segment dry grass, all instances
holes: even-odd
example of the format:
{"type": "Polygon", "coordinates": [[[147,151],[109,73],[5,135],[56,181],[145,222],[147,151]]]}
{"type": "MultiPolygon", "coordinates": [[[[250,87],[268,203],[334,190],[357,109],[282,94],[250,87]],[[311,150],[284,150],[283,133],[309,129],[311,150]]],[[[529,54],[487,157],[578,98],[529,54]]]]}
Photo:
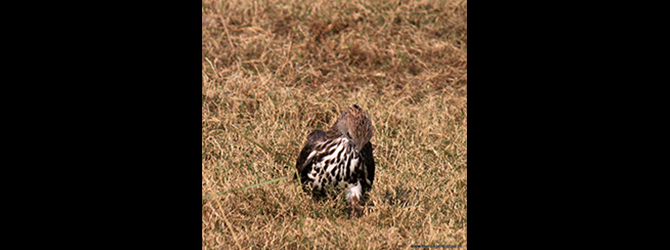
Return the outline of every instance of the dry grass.
{"type": "Polygon", "coordinates": [[[467,249],[467,1],[386,1],[296,0],[220,1],[202,2],[202,196],[211,196],[202,200],[202,249],[319,248],[370,249],[409,248],[413,245],[457,245],[467,249]],[[355,102],[361,105],[371,117],[376,130],[372,140],[377,168],[370,201],[362,218],[349,219],[342,193],[331,200],[316,201],[302,191],[297,181],[286,179],[242,190],[240,188],[292,175],[296,157],[307,135],[314,129],[327,129],[341,111],[355,102]],[[250,141],[255,141],[277,155],[266,152],[250,141]]]}

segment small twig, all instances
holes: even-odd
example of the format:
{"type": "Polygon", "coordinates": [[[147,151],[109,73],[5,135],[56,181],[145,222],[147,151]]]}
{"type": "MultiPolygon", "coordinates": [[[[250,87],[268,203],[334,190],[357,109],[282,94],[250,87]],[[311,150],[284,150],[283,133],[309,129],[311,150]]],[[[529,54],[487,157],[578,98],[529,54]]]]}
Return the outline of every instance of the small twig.
{"type": "Polygon", "coordinates": [[[223,17],[220,17],[221,21],[224,27],[224,30],[226,34],[227,39],[233,51],[235,50],[235,47],[230,36],[227,25],[228,19],[225,19],[224,21],[223,17]]]}

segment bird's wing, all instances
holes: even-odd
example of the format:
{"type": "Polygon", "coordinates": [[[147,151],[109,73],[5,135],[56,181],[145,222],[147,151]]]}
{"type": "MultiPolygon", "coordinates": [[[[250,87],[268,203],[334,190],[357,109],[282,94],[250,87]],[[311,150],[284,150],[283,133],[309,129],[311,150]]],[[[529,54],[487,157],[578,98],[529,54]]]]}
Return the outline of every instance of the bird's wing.
{"type": "Polygon", "coordinates": [[[308,137],[306,142],[303,147],[297,159],[296,163],[296,167],[301,174],[306,165],[305,162],[312,151],[314,147],[317,143],[322,142],[326,140],[326,132],[319,130],[314,130],[308,137]]]}
{"type": "Polygon", "coordinates": [[[361,154],[363,158],[363,162],[365,166],[365,178],[370,181],[369,182],[369,186],[367,182],[363,183],[363,187],[368,189],[372,187],[371,186],[374,180],[375,170],[375,165],[374,161],[372,144],[369,141],[368,143],[364,145],[361,151],[361,154]]]}

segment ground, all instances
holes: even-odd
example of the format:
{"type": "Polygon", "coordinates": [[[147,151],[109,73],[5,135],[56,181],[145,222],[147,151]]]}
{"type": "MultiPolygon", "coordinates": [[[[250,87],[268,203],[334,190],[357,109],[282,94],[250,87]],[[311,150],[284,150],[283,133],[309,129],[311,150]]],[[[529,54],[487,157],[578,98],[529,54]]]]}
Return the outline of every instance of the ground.
{"type": "Polygon", "coordinates": [[[312,248],[375,249],[412,249],[412,244],[467,248],[467,1],[412,1],[268,0],[222,1],[202,1],[202,249],[312,248]],[[332,199],[316,200],[303,192],[298,181],[287,177],[295,174],[295,160],[308,134],[315,129],[327,130],[341,112],[355,102],[369,114],[376,130],[372,140],[377,170],[369,201],[361,218],[348,218],[344,192],[333,191],[332,199]]]}

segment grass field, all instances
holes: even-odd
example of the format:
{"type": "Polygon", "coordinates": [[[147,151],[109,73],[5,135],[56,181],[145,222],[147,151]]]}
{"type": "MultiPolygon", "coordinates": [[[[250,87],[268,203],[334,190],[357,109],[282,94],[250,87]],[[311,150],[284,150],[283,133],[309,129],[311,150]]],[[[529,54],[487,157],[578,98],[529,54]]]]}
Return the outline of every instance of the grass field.
{"type": "Polygon", "coordinates": [[[415,249],[411,245],[447,245],[467,249],[467,1],[308,0],[204,1],[202,8],[202,249],[338,249],[415,249]],[[376,166],[376,176],[364,216],[349,219],[343,191],[330,200],[317,200],[303,192],[297,181],[286,177],[295,174],[295,160],[308,134],[315,129],[327,130],[341,112],[356,102],[367,111],[376,129],[372,140],[376,166]]]}

